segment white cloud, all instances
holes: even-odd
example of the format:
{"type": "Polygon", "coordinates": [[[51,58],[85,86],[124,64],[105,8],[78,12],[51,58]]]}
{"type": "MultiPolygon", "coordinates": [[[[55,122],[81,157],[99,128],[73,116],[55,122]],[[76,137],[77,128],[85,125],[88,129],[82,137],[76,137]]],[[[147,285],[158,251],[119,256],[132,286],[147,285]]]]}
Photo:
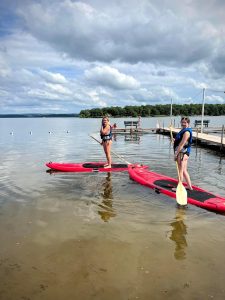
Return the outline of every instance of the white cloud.
{"type": "Polygon", "coordinates": [[[54,83],[62,83],[62,84],[67,82],[66,78],[61,74],[59,73],[53,73],[45,70],[41,70],[40,69],[39,74],[48,81],[54,83]]]}
{"type": "Polygon", "coordinates": [[[3,16],[0,39],[0,103],[2,112],[21,112],[58,110],[72,112],[78,112],[84,108],[118,105],[169,103],[171,98],[180,103],[191,101],[200,103],[202,98],[202,88],[207,88],[207,101],[212,103],[222,101],[223,97],[209,92],[209,89],[218,90],[224,90],[225,75],[224,36],[225,28],[224,15],[225,1],[181,1],[175,0],[160,2],[156,0],[122,0],[118,6],[118,1],[92,0],[79,1],[63,0],[0,1],[0,17],[3,16]],[[11,22],[6,22],[9,17],[11,22]]]}
{"type": "Polygon", "coordinates": [[[225,104],[225,100],[224,97],[223,97],[219,95],[213,95],[211,96],[207,96],[206,95],[205,100],[207,103],[220,104],[225,104]]]}
{"type": "Polygon", "coordinates": [[[4,97],[9,95],[9,93],[7,91],[0,89],[0,96],[4,97]]]}
{"type": "Polygon", "coordinates": [[[92,100],[94,102],[92,103],[98,106],[103,107],[107,106],[106,102],[105,102],[101,99],[99,93],[95,90],[91,90],[93,91],[87,92],[87,94],[92,100]]]}
{"type": "Polygon", "coordinates": [[[150,62],[171,65],[177,64],[184,65],[193,63],[212,56],[214,49],[221,44],[221,30],[224,29],[224,24],[219,26],[217,16],[220,12],[219,6],[212,5],[211,10],[199,10],[198,4],[194,2],[182,2],[182,4],[175,0],[164,4],[154,1],[124,1],[118,6],[116,1],[107,2],[101,1],[74,2],[70,0],[63,1],[52,1],[48,4],[44,2],[35,3],[31,2],[18,11],[32,35],[77,59],[82,59],[90,61],[100,61],[109,63],[115,60],[124,61],[132,63],[143,62],[150,62]],[[213,38],[214,44],[210,43],[213,38]]]}
{"type": "Polygon", "coordinates": [[[8,68],[2,68],[0,65],[1,70],[0,68],[0,77],[8,77],[10,74],[11,70],[8,68]]]}
{"type": "Polygon", "coordinates": [[[73,94],[72,91],[71,91],[67,88],[59,84],[55,84],[47,83],[45,84],[47,88],[48,88],[54,92],[64,95],[69,95],[71,96],[73,94]]]}
{"type": "Polygon", "coordinates": [[[109,66],[99,66],[101,67],[96,67],[90,70],[85,71],[85,74],[86,78],[100,85],[105,86],[116,89],[136,89],[140,87],[140,83],[134,78],[132,76],[126,75],[120,72],[116,69],[109,66]]]}
{"type": "Polygon", "coordinates": [[[41,89],[30,89],[27,91],[27,95],[37,98],[44,99],[53,100],[51,99],[56,100],[60,100],[59,94],[58,96],[56,93],[51,93],[45,90],[41,89]]]}
{"type": "Polygon", "coordinates": [[[2,50],[0,47],[0,77],[5,78],[3,77],[7,77],[11,74],[11,70],[8,64],[6,63],[5,59],[4,55],[5,57],[4,52],[5,52],[3,48],[2,50]]]}

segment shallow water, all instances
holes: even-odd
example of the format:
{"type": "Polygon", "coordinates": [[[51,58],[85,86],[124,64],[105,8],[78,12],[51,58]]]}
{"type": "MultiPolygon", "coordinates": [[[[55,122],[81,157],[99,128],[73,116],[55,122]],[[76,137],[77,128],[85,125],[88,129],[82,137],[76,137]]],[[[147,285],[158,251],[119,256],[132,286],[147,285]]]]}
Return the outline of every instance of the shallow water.
{"type": "MultiPolygon", "coordinates": [[[[151,190],[130,180],[126,172],[82,174],[72,173],[47,173],[45,165],[47,161],[68,161],[72,162],[95,161],[105,161],[101,147],[87,135],[98,132],[100,119],[45,119],[0,119],[0,147],[1,151],[0,182],[0,299],[114,299],[224,299],[225,295],[224,281],[225,245],[225,216],[191,206],[186,210],[177,209],[174,200],[151,190]]],[[[113,150],[130,162],[136,162],[149,165],[153,171],[176,177],[176,168],[173,161],[173,154],[168,137],[154,134],[147,134],[140,137],[117,135],[113,143],[113,150]]],[[[189,169],[193,183],[215,193],[225,196],[225,186],[224,157],[210,150],[193,147],[192,153],[189,163],[189,169]]],[[[157,120],[146,118],[142,127],[154,127],[157,120]]],[[[117,124],[123,127],[123,119],[117,119],[117,124]]],[[[115,156],[114,161],[120,162],[115,156]]]]}

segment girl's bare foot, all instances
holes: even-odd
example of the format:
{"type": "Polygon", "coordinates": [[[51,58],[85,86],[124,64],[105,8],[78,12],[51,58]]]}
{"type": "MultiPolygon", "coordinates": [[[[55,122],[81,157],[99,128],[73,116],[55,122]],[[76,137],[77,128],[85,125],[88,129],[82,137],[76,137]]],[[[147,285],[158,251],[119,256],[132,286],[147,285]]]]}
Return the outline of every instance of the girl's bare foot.
{"type": "Polygon", "coordinates": [[[110,166],[112,165],[108,165],[103,168],[107,168],[107,169],[112,167],[110,166]]]}

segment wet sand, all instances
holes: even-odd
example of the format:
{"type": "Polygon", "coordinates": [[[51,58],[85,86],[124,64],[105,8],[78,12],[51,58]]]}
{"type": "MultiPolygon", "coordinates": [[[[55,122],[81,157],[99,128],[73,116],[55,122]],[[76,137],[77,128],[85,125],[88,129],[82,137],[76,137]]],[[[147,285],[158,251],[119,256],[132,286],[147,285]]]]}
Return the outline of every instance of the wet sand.
{"type": "MultiPolygon", "coordinates": [[[[189,221],[185,220],[186,212],[174,209],[175,215],[169,222],[135,223],[131,219],[106,222],[99,217],[87,219],[76,215],[74,203],[62,204],[59,210],[46,211],[38,204],[22,205],[13,203],[5,205],[1,212],[0,225],[1,246],[0,255],[0,299],[118,299],[224,299],[225,295],[224,280],[224,265],[225,261],[224,248],[224,239],[212,241],[213,233],[212,226],[203,223],[205,229],[204,233],[196,227],[199,222],[194,219],[189,221]],[[216,248],[211,247],[216,241],[216,248]],[[213,257],[211,252],[213,248],[213,257]]],[[[96,216],[100,207],[96,206],[96,216]]],[[[171,207],[169,214],[173,212],[171,207]]],[[[213,219],[211,224],[215,226],[213,219]]]]}

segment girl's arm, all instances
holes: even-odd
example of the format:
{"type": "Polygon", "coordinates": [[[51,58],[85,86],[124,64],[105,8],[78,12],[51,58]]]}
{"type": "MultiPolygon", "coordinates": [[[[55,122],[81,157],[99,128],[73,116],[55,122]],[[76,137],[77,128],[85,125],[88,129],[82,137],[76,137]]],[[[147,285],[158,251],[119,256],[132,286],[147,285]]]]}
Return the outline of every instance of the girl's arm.
{"type": "Polygon", "coordinates": [[[110,127],[110,126],[108,123],[104,129],[102,126],[101,131],[101,133],[104,134],[108,134],[110,127]]]}

